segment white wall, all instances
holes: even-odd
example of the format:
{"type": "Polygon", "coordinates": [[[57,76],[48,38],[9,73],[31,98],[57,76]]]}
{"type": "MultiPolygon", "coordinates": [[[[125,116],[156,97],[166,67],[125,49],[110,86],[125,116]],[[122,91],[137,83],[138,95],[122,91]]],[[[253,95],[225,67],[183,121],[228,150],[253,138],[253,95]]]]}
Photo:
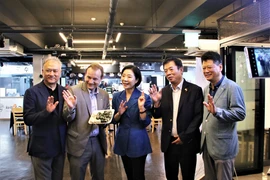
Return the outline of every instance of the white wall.
{"type": "Polygon", "coordinates": [[[196,75],[195,84],[196,84],[202,88],[204,91],[204,88],[208,85],[209,85],[210,82],[206,80],[206,79],[203,73],[201,59],[202,58],[198,57],[196,59],[196,71],[195,69],[196,75]]]}

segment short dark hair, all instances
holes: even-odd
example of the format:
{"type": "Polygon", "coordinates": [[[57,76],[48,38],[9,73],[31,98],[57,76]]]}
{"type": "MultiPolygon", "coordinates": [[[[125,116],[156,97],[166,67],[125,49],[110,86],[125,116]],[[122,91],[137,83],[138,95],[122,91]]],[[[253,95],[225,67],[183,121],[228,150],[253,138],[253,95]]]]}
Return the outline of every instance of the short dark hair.
{"type": "Polygon", "coordinates": [[[85,74],[89,68],[91,68],[95,70],[98,70],[98,68],[101,72],[101,79],[102,79],[104,74],[104,70],[102,66],[100,64],[96,63],[93,63],[89,65],[85,71],[85,74]]]}
{"type": "Polygon", "coordinates": [[[128,69],[132,70],[134,74],[136,79],[138,80],[136,84],[135,83],[135,87],[139,86],[142,80],[142,77],[141,72],[139,68],[133,65],[129,65],[125,66],[122,70],[121,73],[122,75],[124,71],[128,69]]]}
{"type": "Polygon", "coordinates": [[[171,56],[172,57],[167,57],[163,62],[163,68],[164,66],[164,65],[172,61],[173,61],[178,68],[178,69],[182,67],[183,67],[182,60],[179,58],[178,58],[171,56]]]}
{"type": "Polygon", "coordinates": [[[203,62],[209,60],[213,60],[214,63],[218,65],[218,64],[222,64],[222,60],[220,55],[216,52],[212,51],[208,51],[204,53],[201,57],[201,61],[203,62]]]}

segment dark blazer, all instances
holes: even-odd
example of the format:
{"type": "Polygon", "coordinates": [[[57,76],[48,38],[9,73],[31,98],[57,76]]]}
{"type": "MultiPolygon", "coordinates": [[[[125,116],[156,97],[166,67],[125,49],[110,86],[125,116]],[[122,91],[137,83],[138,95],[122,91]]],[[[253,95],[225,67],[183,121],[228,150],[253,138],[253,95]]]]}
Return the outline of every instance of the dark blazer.
{"type": "MultiPolygon", "coordinates": [[[[200,132],[199,128],[202,121],[203,115],[203,96],[202,89],[198,86],[188,82],[184,80],[181,92],[181,96],[179,104],[177,120],[177,128],[178,134],[183,143],[181,147],[182,154],[187,153],[198,153],[200,149],[200,132]]],[[[173,119],[173,105],[172,90],[171,85],[168,85],[162,89],[162,95],[161,104],[159,108],[153,108],[153,116],[156,118],[162,118],[161,147],[162,152],[166,152],[171,142],[171,138],[173,119]]]]}
{"type": "MultiPolygon", "coordinates": [[[[122,115],[119,121],[120,124],[117,130],[114,148],[114,153],[122,156],[126,155],[133,158],[142,156],[152,152],[151,146],[147,131],[146,132],[146,127],[150,124],[151,120],[151,98],[145,94],[146,101],[144,106],[147,111],[147,116],[145,120],[141,120],[140,117],[138,105],[138,99],[141,95],[141,91],[135,88],[129,100],[126,104],[128,107],[126,111],[122,115]]],[[[113,95],[112,104],[113,109],[115,109],[115,113],[117,113],[120,104],[122,100],[125,101],[126,99],[126,91],[121,91],[113,95]]],[[[118,123],[114,120],[113,121],[114,123],[118,123]]]]}
{"type": "MultiPolygon", "coordinates": [[[[67,152],[72,155],[78,157],[82,155],[85,150],[85,148],[89,139],[92,126],[88,122],[91,115],[91,107],[92,107],[89,94],[89,91],[85,82],[71,87],[69,91],[77,97],[77,105],[74,113],[70,114],[69,108],[65,102],[64,105],[63,116],[68,123],[67,142],[67,152]]],[[[109,95],[106,91],[98,87],[97,102],[97,110],[104,110],[110,108],[109,95]]],[[[99,133],[98,137],[105,155],[107,153],[107,145],[106,136],[103,125],[99,125],[99,133]]]]}
{"type": "Polygon", "coordinates": [[[32,132],[30,136],[27,150],[31,156],[39,157],[43,158],[48,157],[53,157],[59,154],[60,152],[63,153],[65,152],[65,146],[66,130],[67,124],[62,117],[62,113],[63,105],[64,100],[62,96],[62,92],[65,88],[59,85],[58,86],[58,91],[59,103],[56,108],[52,113],[47,112],[46,109],[47,100],[50,95],[45,85],[42,80],[42,82],[26,90],[24,97],[23,110],[24,108],[24,121],[28,126],[32,126],[32,132]]]}

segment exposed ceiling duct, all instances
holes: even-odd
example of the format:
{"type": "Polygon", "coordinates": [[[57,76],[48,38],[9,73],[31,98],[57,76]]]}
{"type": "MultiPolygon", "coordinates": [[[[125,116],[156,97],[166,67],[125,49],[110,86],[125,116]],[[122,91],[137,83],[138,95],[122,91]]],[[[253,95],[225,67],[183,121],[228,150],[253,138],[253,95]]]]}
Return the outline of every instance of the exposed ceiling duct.
{"type": "Polygon", "coordinates": [[[236,9],[228,14],[217,20],[218,22],[218,27],[220,43],[221,47],[236,45],[247,43],[269,43],[270,35],[269,37],[270,31],[269,29],[270,25],[270,15],[269,10],[270,0],[262,0],[260,1],[254,1],[236,9]]]}
{"type": "Polygon", "coordinates": [[[110,40],[112,36],[113,30],[113,26],[115,18],[117,5],[118,4],[118,0],[110,0],[110,5],[109,16],[109,20],[107,24],[107,28],[105,36],[105,41],[103,49],[102,59],[105,59],[107,54],[107,50],[109,43],[110,40]]]}

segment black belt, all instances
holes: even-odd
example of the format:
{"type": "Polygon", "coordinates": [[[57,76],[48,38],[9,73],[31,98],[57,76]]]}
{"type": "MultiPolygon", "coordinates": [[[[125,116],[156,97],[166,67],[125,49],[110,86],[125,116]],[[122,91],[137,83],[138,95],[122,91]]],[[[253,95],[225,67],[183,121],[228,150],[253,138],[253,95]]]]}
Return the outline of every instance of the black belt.
{"type": "Polygon", "coordinates": [[[88,138],[96,138],[98,136],[91,136],[88,138]]]}

